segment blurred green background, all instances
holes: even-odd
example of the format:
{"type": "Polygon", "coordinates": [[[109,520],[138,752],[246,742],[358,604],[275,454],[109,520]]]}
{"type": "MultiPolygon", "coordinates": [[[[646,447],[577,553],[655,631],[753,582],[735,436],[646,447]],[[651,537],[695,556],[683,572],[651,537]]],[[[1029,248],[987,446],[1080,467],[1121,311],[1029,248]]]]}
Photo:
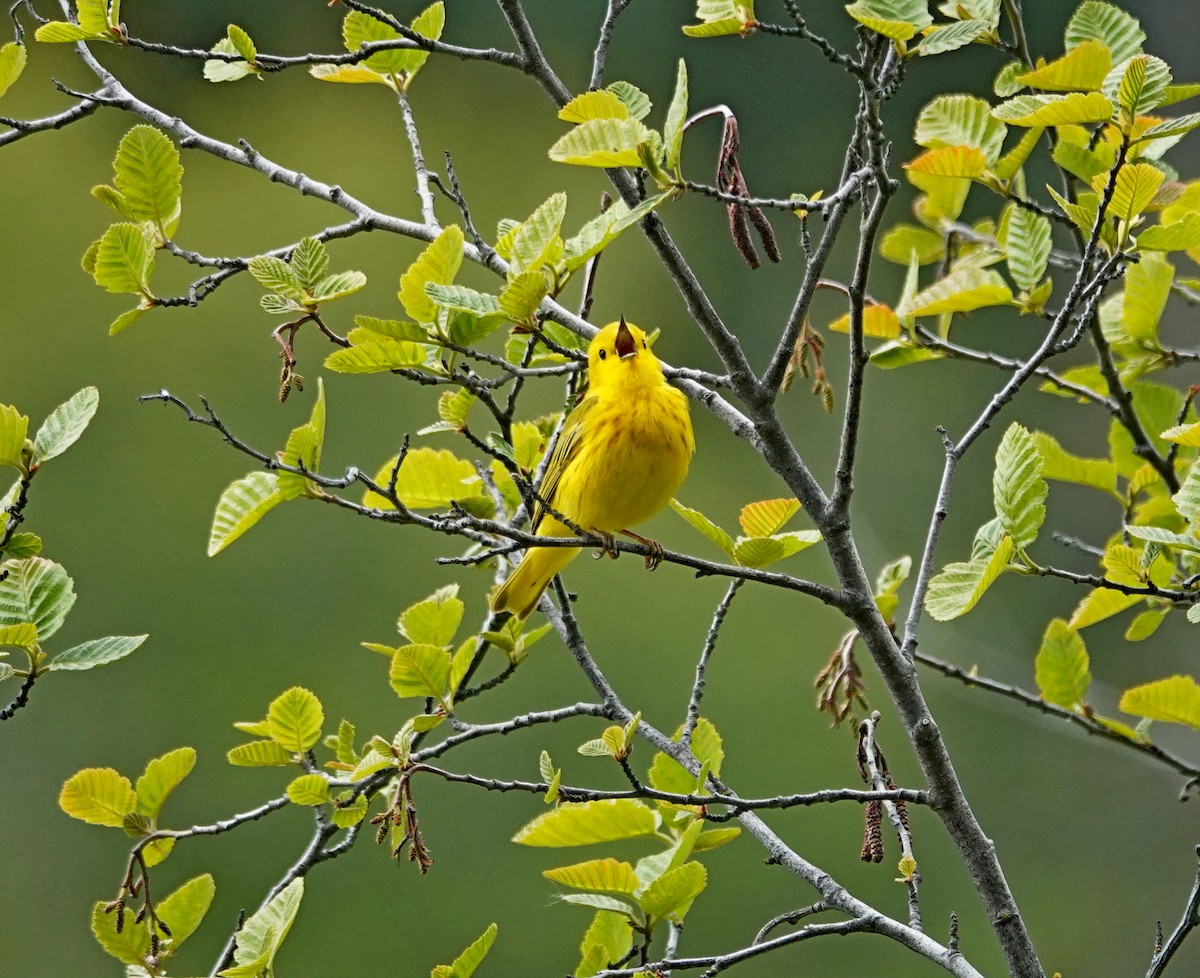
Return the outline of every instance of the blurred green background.
{"type": "MultiPolygon", "coordinates": [[[[5,221],[0,268],[0,402],[17,404],[34,422],[84,384],[100,387],[101,410],[83,441],[36,480],[27,522],[74,577],[80,601],[53,649],[103,634],[151,634],[136,656],[89,674],[53,674],[35,688],[30,706],[0,728],[0,975],[118,974],[86,930],[91,902],[116,896],[128,840],[69,819],[54,804],[61,782],[83,766],[114,766],[133,778],[150,758],[187,743],[200,749],[198,768],[166,808],[171,826],[210,822],[279,794],[290,774],[230,768],[224,751],[245,739],[230,723],[259,718],[278,692],[300,683],[322,698],[331,730],[340,717],[389,737],[413,708],[390,692],[384,661],[357,643],[395,641],[395,614],[442,584],[460,581],[470,624],[484,615],[488,575],[435,566],[449,542],[312,504],[284,507],[214,561],[203,556],[213,506],[224,486],[252,465],[175,411],[134,399],[165,387],[193,403],[203,393],[241,438],[271,451],[308,415],[325,346],[306,334],[298,349],[310,390],[278,405],[276,347],[249,276],[239,276],[194,310],[157,310],[115,340],[105,327],[129,302],[96,288],[77,262],[111,217],[86,191],[109,178],[115,144],[135,120],[103,109],[83,124],[20,141],[0,152],[5,221]]],[[[978,816],[994,840],[1048,970],[1074,976],[1144,973],[1158,917],[1175,923],[1194,874],[1195,806],[1178,803],[1179,778],[1131,754],[1021,707],[927,674],[923,682],[978,816]]],[[[425,879],[364,838],[352,853],[313,872],[297,927],[278,961],[282,974],[420,975],[451,959],[493,919],[501,928],[485,974],[561,974],[573,968],[587,913],[559,903],[539,870],[603,853],[521,849],[509,837],[543,808],[535,797],[491,795],[426,779],[415,786],[426,839],[438,861],[425,879]]],[[[854,110],[852,85],[805,44],[771,36],[691,42],[678,31],[694,9],[688,0],[637,0],[618,23],[607,78],[634,81],[665,111],[679,55],[689,60],[692,110],[725,101],[738,113],[750,189],[774,196],[833,188],[854,110]]],[[[261,152],[400,216],[417,217],[409,154],[396,107],[385,88],[321,85],[300,71],[216,87],[202,82],[199,64],[106,47],[99,54],[138,94],[221,139],[245,138],[261,152]]],[[[747,586],[732,609],[712,667],[704,710],[725,737],[727,781],[748,795],[856,785],[853,739],[812,710],[812,679],[847,626],[816,603],[747,586]]],[[[554,190],[568,191],[570,229],[589,218],[606,183],[602,172],[551,165],[545,151],[564,128],[533,81],[493,66],[431,58],[411,97],[430,161],[450,150],[480,228],[526,215],[554,190]]],[[[999,381],[985,369],[946,364],[870,375],[854,513],[867,567],[920,550],[942,465],[936,424],[961,432],[999,381]]],[[[649,579],[632,560],[574,563],[568,576],[593,653],[627,703],[666,730],[681,721],[698,651],[723,585],[666,565],[649,579]]],[[[181,245],[208,254],[252,255],[344,219],[343,213],[201,154],[186,152],[181,245]]],[[[690,198],[663,211],[669,227],[756,365],[767,357],[803,272],[796,223],[775,215],[786,260],[750,273],[733,250],[719,205],[690,198]]],[[[177,973],[206,973],[242,908],[253,908],[305,845],[312,819],[295,809],[218,838],[185,842],[153,878],[160,895],[200,871],[217,875],[217,898],[206,924],[181,955],[177,973]]],[[[923,629],[925,650],[1030,689],[1039,635],[1050,616],[1067,614],[1080,596],[1064,583],[1005,579],[964,622],[923,629]]],[[[123,15],[134,35],[205,48],[234,20],[271,53],[340,49],[341,10],[318,3],[125,1],[123,15]]],[[[701,955],[744,945],[767,918],[816,898],[744,839],[707,857],[711,887],[689,916],[682,950],[701,955]]],[[[376,467],[411,432],[433,420],[436,391],[391,378],[330,376],[326,471],[376,467]]],[[[659,348],[672,363],[716,367],[649,248],[630,232],[604,257],[593,319],[600,324],[621,314],[663,331],[659,348]]],[[[1103,451],[1106,424],[1083,407],[1027,391],[962,465],[938,560],[960,559],[990,508],[991,451],[1009,419],[1052,431],[1074,452],[1103,451]]],[[[787,843],[887,912],[904,915],[893,845],[882,867],[860,864],[861,812],[833,806],[771,817],[787,843]]],[[[743,503],[780,494],[782,486],[745,445],[698,410],[698,455],[680,498],[731,528],[743,503]]],[[[990,975],[1003,968],[969,882],[934,819],[914,815],[926,927],[943,940],[951,910],[960,915],[963,950],[990,975]]],[[[571,783],[619,785],[610,764],[573,753],[603,725],[585,720],[472,745],[451,756],[452,767],[498,777],[536,777],[538,752],[549,749],[571,783]]],[[[1088,629],[1097,709],[1112,714],[1121,688],[1194,667],[1194,635],[1172,620],[1146,645],[1126,646],[1121,621],[1088,629]]],[[[939,972],[881,938],[810,942],[739,969],[742,975],[859,973],[918,977],[939,972]]],[[[558,640],[548,637],[500,692],[465,705],[464,719],[486,722],[591,697],[558,640]]],[[[1003,56],[975,48],[911,65],[902,97],[887,109],[898,164],[914,154],[907,136],[916,110],[936,91],[987,91],[1003,56]]],[[[420,247],[377,233],[331,244],[334,267],[365,270],[368,289],[329,312],[343,332],[351,311],[395,317],[397,277],[420,247]]],[[[532,0],[526,5],[548,55],[572,90],[583,90],[603,2],[532,0]]],[[[64,107],[48,78],[86,89],[92,82],[69,49],[33,46],[26,75],[5,98],[4,113],[29,118],[64,107]]],[[[838,427],[800,380],[781,408],[819,478],[831,476],[838,427]]],[[[1194,42],[1170,4],[1130,3],[1180,82],[1200,78],[1194,42]]],[[[1119,517],[1109,503],[1055,484],[1048,526],[1100,542],[1119,517]]],[[[449,41],[512,47],[494,3],[447,0],[449,41]]],[[[974,344],[1020,351],[1036,343],[1038,321],[982,314],[958,329],[974,344]]],[[[864,661],[888,756],[903,785],[918,777],[872,668],[864,661]]],[[[1034,49],[1055,56],[1071,3],[1029,4],[1034,49]]],[[[688,176],[708,181],[719,135],[712,124],[689,135],[684,156],[688,176]]],[[[844,47],[854,38],[840,4],[802,4],[813,26],[844,47]]],[[[708,544],[670,513],[650,525],[666,546],[709,554],[708,544]]],[[[161,295],[182,291],[192,275],[163,257],[154,285],[161,295]]],[[[828,565],[817,548],[791,561],[792,572],[828,581],[828,565]]],[[[841,399],[844,339],[829,336],[830,375],[841,399]]],[[[881,298],[896,294],[898,270],[880,265],[870,287],[881,298]]],[[[1159,742],[1194,757],[1195,737],[1161,727],[1159,742]]],[[[553,405],[559,384],[531,393],[530,413],[553,405]]],[[[1057,563],[1090,569],[1048,540],[1039,546],[1057,563]]],[[[1193,941],[1174,974],[1200,968],[1200,941],[1193,941]]],[[[818,327],[842,311],[824,297],[813,308],[818,327]]],[[[390,0],[388,8],[408,20],[423,0],[390,0]]],[[[782,4],[759,0],[759,17],[785,22],[782,4]]],[[[1172,157],[1185,176],[1197,169],[1185,146],[1172,157]]],[[[439,434],[426,443],[466,453],[466,445],[439,434]]],[[[1195,320],[1179,309],[1175,328],[1190,334],[1195,320]]],[[[634,859],[648,850],[630,843],[612,853],[634,859]]],[[[462,279],[483,288],[489,279],[472,267],[462,279]]],[[[844,245],[830,274],[848,275],[844,245]]],[[[888,218],[906,217],[906,190],[888,218]]]]}

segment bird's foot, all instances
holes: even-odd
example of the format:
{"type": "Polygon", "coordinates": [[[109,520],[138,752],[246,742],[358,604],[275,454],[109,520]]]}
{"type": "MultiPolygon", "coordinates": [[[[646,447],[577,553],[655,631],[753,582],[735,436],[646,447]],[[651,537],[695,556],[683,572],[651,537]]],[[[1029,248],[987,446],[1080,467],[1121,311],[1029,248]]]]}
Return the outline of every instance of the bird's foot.
{"type": "Polygon", "coordinates": [[[619,551],[616,546],[613,534],[596,530],[595,534],[601,538],[602,542],[601,548],[593,552],[593,559],[599,559],[607,555],[616,560],[619,556],[619,551]]]}
{"type": "Polygon", "coordinates": [[[654,540],[647,538],[628,530],[622,530],[621,533],[641,543],[650,549],[651,553],[644,558],[645,566],[648,571],[653,571],[658,567],[665,555],[665,550],[661,544],[654,540]]]}

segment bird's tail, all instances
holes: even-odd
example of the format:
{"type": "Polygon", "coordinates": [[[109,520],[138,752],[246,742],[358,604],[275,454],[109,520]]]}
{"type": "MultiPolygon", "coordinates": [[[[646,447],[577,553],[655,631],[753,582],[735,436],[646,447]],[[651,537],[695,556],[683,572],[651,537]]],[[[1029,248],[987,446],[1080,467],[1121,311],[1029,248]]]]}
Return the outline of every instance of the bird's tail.
{"type": "Polygon", "coordinates": [[[534,547],[529,549],[517,567],[491,598],[491,608],[496,614],[507,610],[523,620],[533,611],[553,577],[569,563],[579,552],[579,548],[569,547],[534,547]]]}

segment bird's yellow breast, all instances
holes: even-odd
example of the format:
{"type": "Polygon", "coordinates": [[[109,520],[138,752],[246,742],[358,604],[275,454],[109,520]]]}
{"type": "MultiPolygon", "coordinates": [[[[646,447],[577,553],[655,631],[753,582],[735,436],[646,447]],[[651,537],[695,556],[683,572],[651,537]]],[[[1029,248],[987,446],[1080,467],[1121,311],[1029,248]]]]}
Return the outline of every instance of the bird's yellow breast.
{"type": "Polygon", "coordinates": [[[585,441],[571,466],[565,471],[556,495],[556,508],[583,527],[610,533],[637,525],[664,508],[683,481],[695,446],[685,396],[661,380],[651,385],[627,385],[597,393],[597,402],[588,413],[585,441]]]}

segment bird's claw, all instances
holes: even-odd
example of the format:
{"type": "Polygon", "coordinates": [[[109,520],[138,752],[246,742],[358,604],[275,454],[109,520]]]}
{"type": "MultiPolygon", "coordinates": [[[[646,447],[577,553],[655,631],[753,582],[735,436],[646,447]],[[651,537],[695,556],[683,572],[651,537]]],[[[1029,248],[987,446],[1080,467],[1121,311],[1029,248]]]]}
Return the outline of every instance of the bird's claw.
{"type": "Polygon", "coordinates": [[[616,559],[619,557],[619,551],[616,546],[613,534],[600,531],[595,531],[602,541],[601,548],[593,552],[594,559],[599,559],[606,556],[616,559]]]}

